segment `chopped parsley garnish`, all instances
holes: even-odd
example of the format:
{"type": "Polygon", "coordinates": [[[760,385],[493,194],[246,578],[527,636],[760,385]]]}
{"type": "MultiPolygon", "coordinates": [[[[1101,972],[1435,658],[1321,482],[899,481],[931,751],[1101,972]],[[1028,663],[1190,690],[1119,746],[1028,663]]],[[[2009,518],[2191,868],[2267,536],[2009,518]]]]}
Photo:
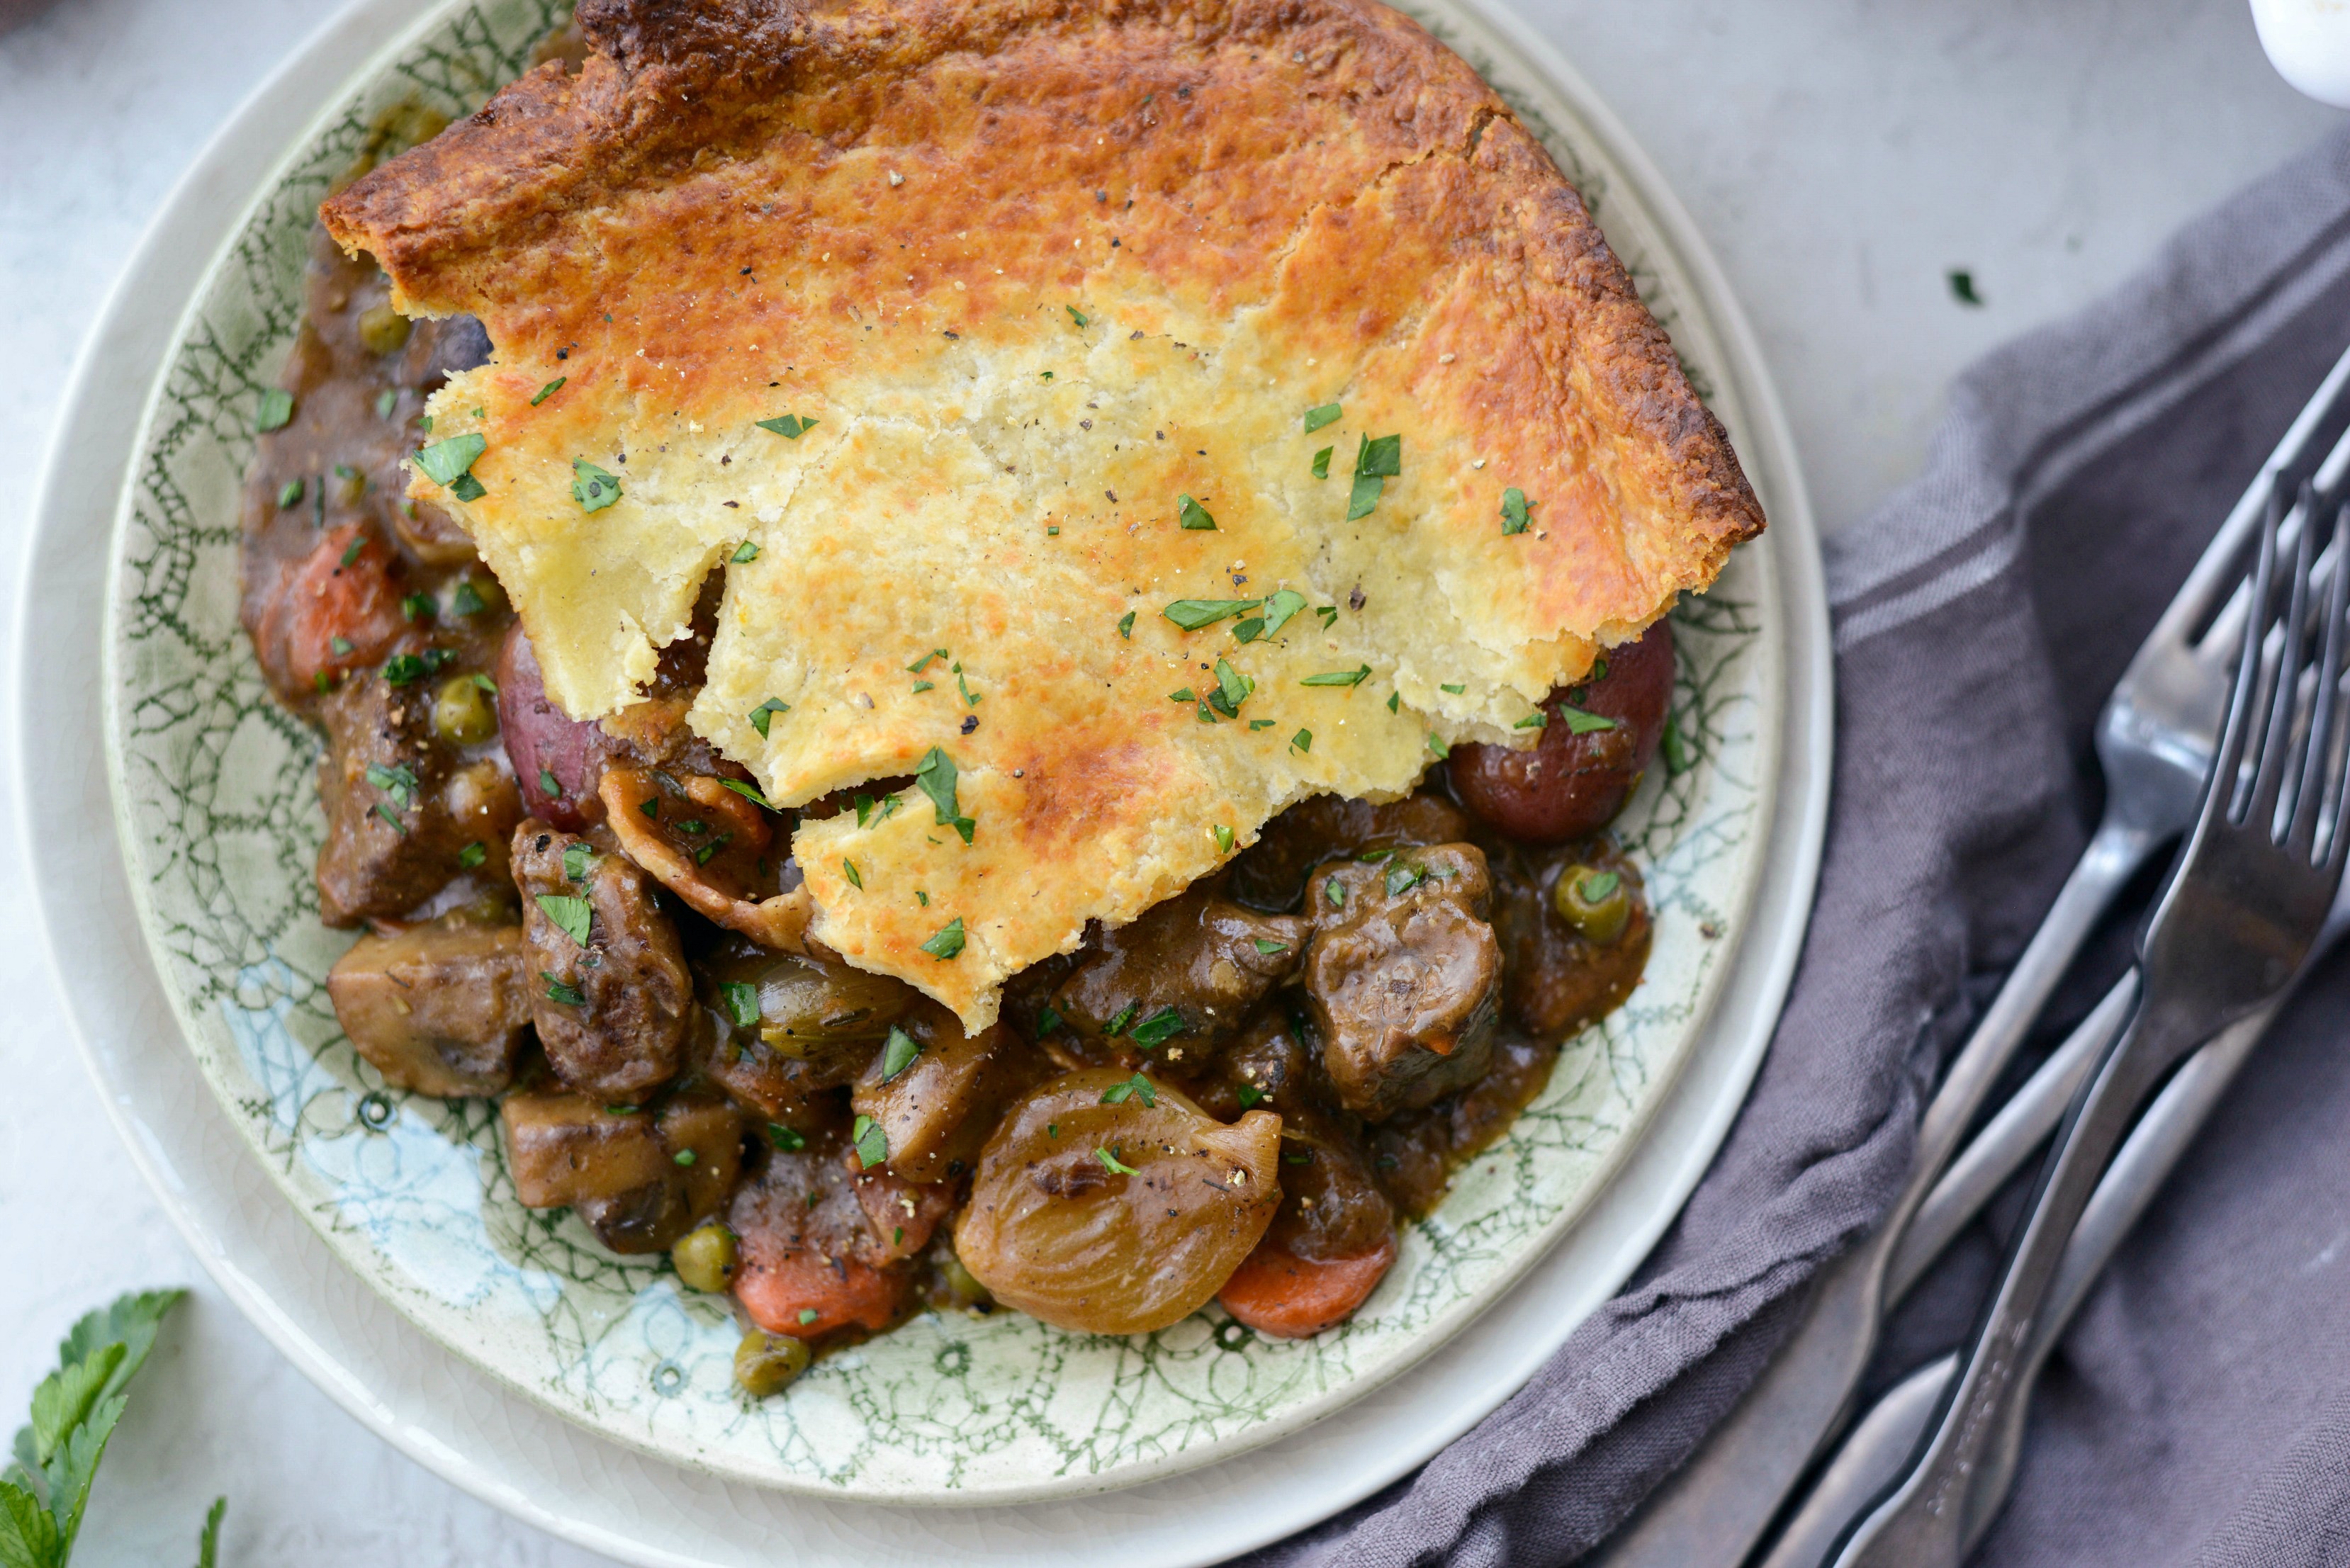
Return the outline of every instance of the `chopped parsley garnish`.
{"type": "Polygon", "coordinates": [[[469,617],[481,613],[487,606],[470,578],[459,580],[452,593],[451,601],[451,612],[459,616],[469,617]]]}
{"type": "Polygon", "coordinates": [[[1128,1080],[1112,1086],[1101,1095],[1099,1104],[1121,1104],[1129,1098],[1139,1097],[1146,1108],[1155,1107],[1155,1087],[1143,1074],[1138,1071],[1128,1080]]]}
{"type": "Polygon", "coordinates": [[[920,945],[921,950],[941,961],[951,960],[962,951],[967,940],[962,918],[958,916],[929,940],[920,945]]]}
{"type": "Polygon", "coordinates": [[[1170,693],[1168,700],[1178,702],[1195,702],[1199,700],[1195,691],[1191,687],[1185,687],[1170,693]]]}
{"type": "Polygon", "coordinates": [[[559,979],[550,971],[542,971],[542,978],[546,986],[546,995],[549,1000],[563,1005],[580,1007],[587,1005],[587,999],[582,990],[559,979]]]}
{"type": "Polygon", "coordinates": [[[1321,618],[1324,629],[1327,630],[1334,626],[1338,615],[1338,611],[1336,606],[1316,607],[1315,613],[1321,618]]]}
{"type": "Polygon", "coordinates": [[[1304,415],[1304,432],[1310,434],[1337,421],[1342,416],[1342,405],[1336,401],[1309,409],[1304,415]]]}
{"type": "Polygon", "coordinates": [[[1269,637],[1278,633],[1293,617],[1307,606],[1304,596],[1292,589],[1281,588],[1264,601],[1265,626],[1263,635],[1269,637]]]}
{"type": "Polygon", "coordinates": [[[621,493],[620,482],[612,473],[583,459],[576,459],[573,464],[575,474],[571,493],[583,511],[592,513],[604,509],[617,502],[621,493]]]}
{"type": "Polygon", "coordinates": [[[1265,1093],[1250,1085],[1243,1084],[1236,1086],[1236,1097],[1243,1110],[1249,1109],[1269,1097],[1265,1093]]]}
{"type": "Polygon", "coordinates": [[[1130,639],[1136,618],[1136,612],[1129,611],[1118,622],[1118,628],[1122,638],[1130,639]]]}
{"type": "Polygon", "coordinates": [[[1282,1163],[1291,1165],[1306,1165],[1312,1163],[1313,1158],[1311,1149],[1303,1151],[1294,1151],[1284,1152],[1282,1156],[1282,1163]]]}
{"type": "Polygon", "coordinates": [[[883,1052],[881,1082],[886,1085],[904,1072],[913,1062],[920,1051],[920,1044],[901,1028],[893,1026],[887,1036],[883,1052]]]}
{"type": "Polygon", "coordinates": [[[958,689],[968,706],[975,706],[982,697],[970,691],[962,669],[958,665],[955,669],[958,689]]]}
{"type": "Polygon", "coordinates": [[[380,802],[373,808],[373,815],[379,817],[403,837],[408,836],[408,828],[389,806],[380,802]]]}
{"type": "Polygon", "coordinates": [[[764,810],[774,811],[778,810],[755,785],[729,778],[721,777],[717,781],[721,786],[748,800],[764,810]]]}
{"type": "Polygon", "coordinates": [[[1055,373],[1050,369],[1040,371],[1040,379],[1049,381],[1055,379],[1055,373]]]}
{"type": "Polygon", "coordinates": [[[865,827],[874,819],[878,808],[879,820],[886,820],[900,808],[903,797],[894,794],[883,797],[878,802],[870,795],[859,794],[852,798],[859,827],[865,827]]]}
{"type": "Polygon", "coordinates": [[[1356,473],[1384,477],[1396,477],[1400,475],[1400,433],[1372,439],[1366,437],[1358,449],[1356,473]]]}
{"type": "Polygon", "coordinates": [[[659,795],[650,795],[638,805],[640,812],[650,818],[658,819],[660,803],[659,795]]]}
{"type": "Polygon", "coordinates": [[[486,493],[485,488],[475,476],[469,472],[460,475],[449,488],[452,496],[462,502],[469,502],[478,499],[486,493]]]}
{"type": "Polygon", "coordinates": [[[1238,707],[1253,693],[1255,684],[1253,679],[1238,671],[1224,659],[1220,657],[1216,663],[1217,690],[1205,699],[1227,718],[1238,717],[1238,707]]]}
{"type": "Polygon", "coordinates": [[[1249,727],[1252,732],[1273,727],[1278,722],[1269,719],[1250,721],[1249,727]]]}
{"type": "Polygon", "coordinates": [[[1660,747],[1669,777],[1677,777],[1690,770],[1693,763],[1687,743],[1679,729],[1676,719],[1669,714],[1662,734],[1660,747]]]}
{"type": "Polygon", "coordinates": [[[909,673],[920,675],[931,661],[949,659],[951,656],[947,649],[934,649],[906,667],[909,673]]]}
{"type": "Polygon", "coordinates": [[[281,509],[289,508],[300,503],[306,492],[306,482],[300,477],[296,477],[286,482],[278,493],[277,504],[281,509]]]}
{"type": "Polygon", "coordinates": [[[585,882],[591,873],[596,860],[595,851],[588,844],[580,843],[567,846],[562,857],[562,863],[567,879],[574,883],[585,882]]]}
{"type": "Polygon", "coordinates": [[[1429,750],[1440,760],[1449,758],[1450,753],[1449,746],[1437,733],[1431,731],[1428,733],[1427,742],[1429,750]]]}
{"type": "Polygon", "coordinates": [[[416,801],[419,781],[413,771],[404,766],[371,764],[364,771],[366,781],[402,807],[412,806],[416,801]]]}
{"type": "Polygon", "coordinates": [[[255,426],[257,431],[265,433],[281,429],[290,422],[294,412],[295,403],[292,394],[281,389],[269,389],[263,393],[256,410],[255,426]]]}
{"type": "Polygon", "coordinates": [[[1547,723],[1547,715],[1538,709],[1537,711],[1513,723],[1513,729],[1539,729],[1545,728],[1547,723]]]}
{"type": "Polygon", "coordinates": [[[761,1014],[757,987],[750,982],[730,981],[720,985],[721,997],[729,1016],[738,1027],[748,1028],[755,1027],[760,1022],[761,1014]]]}
{"type": "Polygon", "coordinates": [[[445,486],[453,486],[459,478],[470,472],[472,466],[486,450],[486,438],[479,432],[468,432],[423,446],[416,454],[416,465],[432,481],[445,486]]]}
{"type": "Polygon", "coordinates": [[[1580,880],[1576,888],[1577,895],[1586,903],[1596,904],[1606,899],[1616,891],[1622,879],[1620,874],[1611,870],[1586,876],[1580,880]]]}
{"type": "Polygon", "coordinates": [[[1357,685],[1370,675],[1370,669],[1366,663],[1352,670],[1325,671],[1301,678],[1299,684],[1311,687],[1352,687],[1357,685]]]}
{"type": "Polygon", "coordinates": [[[1263,617],[1252,616],[1238,622],[1233,628],[1232,634],[1236,640],[1244,644],[1254,640],[1263,634],[1266,624],[1263,617]]]}
{"type": "Polygon", "coordinates": [[[861,874],[852,859],[845,858],[842,862],[843,874],[851,886],[861,891],[863,888],[861,874]]]}
{"type": "Polygon", "coordinates": [[[788,413],[780,417],[754,421],[757,426],[790,440],[795,440],[807,431],[816,427],[817,421],[812,417],[805,418],[788,413]]]}
{"type": "Polygon", "coordinates": [[[1112,1173],[1132,1176],[1138,1174],[1135,1168],[1121,1163],[1112,1149],[1097,1147],[1093,1152],[1103,1166],[1112,1173]]]}
{"type": "Polygon", "coordinates": [[[1179,494],[1179,528],[1190,531],[1215,531],[1217,526],[1213,516],[1188,493],[1179,494]]]}
{"type": "Polygon", "coordinates": [[[1335,447],[1326,446],[1315,452],[1311,462],[1310,470],[1315,479],[1327,479],[1330,462],[1335,452],[1335,447]]]}
{"type": "Polygon", "coordinates": [[[531,406],[536,407],[542,403],[563,387],[567,382],[567,376],[557,378],[543,386],[530,400],[531,406]]]}
{"type": "Polygon", "coordinates": [[[1326,883],[1326,898],[1332,906],[1343,908],[1346,902],[1347,897],[1345,885],[1334,877],[1326,883]]]}
{"type": "Polygon", "coordinates": [[[539,772],[538,781],[543,794],[551,798],[562,798],[565,793],[560,783],[547,767],[542,766],[539,772]]]}
{"type": "Polygon", "coordinates": [[[1153,1049],[1186,1031],[1187,1025],[1180,1012],[1170,1004],[1133,1026],[1129,1038],[1139,1046],[1146,1050],[1153,1049]]]}
{"type": "MultiPolygon", "coordinates": [[[[936,825],[954,827],[967,846],[972,842],[975,824],[972,818],[961,815],[957,796],[958,773],[953,761],[940,748],[933,746],[917,767],[914,776],[918,786],[933,803],[936,825]]],[[[961,942],[959,934],[954,947],[960,951],[961,942]]]]}
{"type": "Polygon", "coordinates": [[[387,660],[381,670],[382,678],[390,684],[396,686],[411,684],[423,678],[431,669],[424,658],[416,654],[400,653],[387,660]]]}
{"type": "Polygon", "coordinates": [[[1116,1038],[1123,1032],[1138,1010],[1137,1004],[1129,1004],[1113,1016],[1105,1028],[1105,1037],[1116,1038]]]}
{"type": "Polygon", "coordinates": [[[731,840],[731,835],[720,834],[709,842],[695,848],[692,853],[692,857],[697,867],[705,865],[726,846],[731,840]]]}
{"type": "Polygon", "coordinates": [[[1073,319],[1076,327],[1083,328],[1089,325],[1089,317],[1073,305],[1066,305],[1065,308],[1073,319]]]}
{"type": "Polygon", "coordinates": [[[852,1138],[860,1167],[868,1169],[883,1163],[888,1158],[888,1147],[885,1129],[869,1116],[859,1115],[853,1125],[852,1138]]]}
{"type": "Polygon", "coordinates": [[[457,857],[460,867],[468,869],[478,868],[485,863],[487,857],[486,846],[482,842],[476,841],[465,845],[460,851],[457,857]]]}
{"type": "Polygon", "coordinates": [[[1060,1026],[1063,1022],[1062,1015],[1048,1004],[1039,1009],[1037,1029],[1039,1034],[1049,1033],[1060,1026]]]}
{"type": "Polygon", "coordinates": [[[769,1122],[764,1130],[767,1140],[774,1148],[785,1152],[795,1152],[805,1148],[806,1141],[804,1135],[780,1123],[769,1122]]]}
{"type": "Polygon", "coordinates": [[[592,919],[592,907],[587,898],[575,896],[541,894],[535,898],[537,906],[549,920],[579,946],[586,947],[590,933],[592,919]]]}
{"type": "Polygon", "coordinates": [[[771,721],[775,714],[790,711],[789,705],[771,697],[746,715],[748,721],[758,734],[764,739],[769,736],[771,721]]]}
{"type": "Polygon", "coordinates": [[[1261,955],[1271,956],[1288,950],[1289,944],[1280,941],[1263,938],[1253,939],[1253,944],[1261,955]]]}
{"type": "MultiPolygon", "coordinates": [[[[816,1308],[803,1308],[798,1311],[797,1320],[800,1325],[805,1326],[816,1321],[821,1314],[816,1308]]],[[[811,1192],[811,1199],[816,1196],[811,1192]]]]}
{"type": "Polygon", "coordinates": [[[1353,478],[1346,520],[1354,521],[1368,515],[1374,509],[1382,493],[1385,482],[1384,477],[1358,473],[1353,478]]]}
{"type": "Polygon", "coordinates": [[[1293,736],[1290,742],[1292,746],[1302,752],[1310,752],[1313,738],[1312,732],[1308,729],[1301,728],[1293,736]]]}
{"type": "Polygon", "coordinates": [[[1560,704],[1557,711],[1560,718],[1565,722],[1571,733],[1576,735],[1615,730],[1617,722],[1613,719],[1565,704],[1560,704]]]}
{"type": "Polygon", "coordinates": [[[1463,694],[1465,691],[1465,683],[1441,683],[1440,689],[1445,692],[1456,695],[1463,694]]]}
{"type": "Polygon", "coordinates": [[[1424,867],[1398,860],[1388,866],[1385,878],[1386,892],[1391,898],[1399,896],[1428,877],[1428,873],[1424,867]]]}
{"type": "Polygon", "coordinates": [[[1400,699],[1400,691],[1393,691],[1387,701],[1386,706],[1392,714],[1399,711],[1400,699]]]}
{"type": "Polygon", "coordinates": [[[747,564],[756,560],[760,554],[760,548],[755,543],[745,540],[737,548],[730,557],[730,564],[747,564]]]}
{"type": "Polygon", "coordinates": [[[399,394],[396,389],[387,388],[379,394],[373,405],[378,419],[390,419],[398,405],[399,394]]]}
{"type": "Polygon", "coordinates": [[[1505,489],[1501,510],[1503,520],[1503,532],[1505,535],[1525,533],[1529,526],[1529,509],[1527,501],[1523,491],[1515,486],[1505,489]]]}
{"type": "Polygon", "coordinates": [[[682,1168],[690,1168],[696,1163],[697,1152],[691,1148],[684,1148],[677,1151],[672,1157],[673,1164],[682,1168]]]}
{"type": "Polygon", "coordinates": [[[1226,825],[1217,824],[1212,826],[1212,833],[1221,854],[1231,854],[1235,839],[1233,830],[1226,825]]]}
{"type": "Polygon", "coordinates": [[[356,535],[340,557],[338,565],[343,567],[348,567],[357,560],[365,548],[368,541],[366,534],[362,532],[356,535]]]}
{"type": "Polygon", "coordinates": [[[925,680],[914,682],[911,687],[910,694],[920,694],[935,689],[935,682],[925,680]]]}
{"type": "Polygon", "coordinates": [[[422,593],[408,595],[401,601],[401,613],[404,619],[411,621],[432,618],[435,615],[437,607],[432,596],[422,593]]]}
{"type": "Polygon", "coordinates": [[[1255,609],[1265,601],[1258,599],[1223,600],[1203,599],[1180,599],[1169,604],[1161,612],[1163,617],[1187,630],[1198,629],[1220,620],[1255,609]]]}

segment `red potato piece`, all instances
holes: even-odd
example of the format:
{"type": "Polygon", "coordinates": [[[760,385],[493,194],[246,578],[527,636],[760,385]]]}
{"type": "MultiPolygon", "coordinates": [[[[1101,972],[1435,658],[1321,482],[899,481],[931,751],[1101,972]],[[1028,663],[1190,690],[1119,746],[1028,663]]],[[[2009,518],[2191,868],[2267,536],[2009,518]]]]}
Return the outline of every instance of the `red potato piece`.
{"type": "Polygon", "coordinates": [[[1361,1306],[1395,1261],[1396,1243],[1390,1232],[1377,1251],[1361,1257],[1318,1261],[1300,1259],[1274,1246],[1259,1246],[1237,1269],[1218,1295],[1221,1303],[1232,1317],[1260,1334],[1280,1338],[1307,1337],[1341,1324],[1361,1306]]]}
{"type": "Polygon", "coordinates": [[[598,724],[571,720],[546,694],[542,672],[523,626],[518,620],[510,629],[500,654],[496,673],[500,730],[528,814],[567,832],[576,832],[604,818],[604,805],[595,791],[608,743],[598,724]]]}
{"type": "Polygon", "coordinates": [[[1607,674],[1582,686],[1555,690],[1544,705],[1549,719],[1534,745],[1523,750],[1478,742],[1454,747],[1449,765],[1455,793],[1472,813],[1506,836],[1527,844],[1556,844],[1596,832],[1620,813],[1653,760],[1668,717],[1674,677],[1673,639],[1669,623],[1660,619],[1638,640],[1606,652],[1607,674]],[[1559,711],[1567,705],[1614,722],[1613,728],[1575,735],[1559,711]]]}

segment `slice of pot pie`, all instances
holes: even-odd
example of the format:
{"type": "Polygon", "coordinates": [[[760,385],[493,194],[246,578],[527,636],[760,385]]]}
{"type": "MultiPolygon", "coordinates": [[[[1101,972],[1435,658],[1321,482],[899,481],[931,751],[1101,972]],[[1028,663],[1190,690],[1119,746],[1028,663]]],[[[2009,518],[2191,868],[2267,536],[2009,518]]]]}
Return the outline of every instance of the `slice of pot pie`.
{"type": "Polygon", "coordinates": [[[725,573],[718,628],[690,724],[786,809],[876,780],[916,781],[873,809],[800,821],[792,842],[818,940],[864,968],[905,978],[980,1028],[1009,976],[1215,871],[1283,807],[1313,794],[1391,798],[1457,740],[1530,742],[1540,701],[1712,577],[1764,519],[1731,450],[1573,188],[1505,104],[1462,62],[1408,19],[1368,0],[1177,0],[1143,4],[584,0],[585,67],[543,66],[462,124],[356,182],[323,208],[336,240],[380,261],[406,312],[480,317],[495,355],[439,392],[411,494],[460,520],[520,611],[555,701],[576,719],[607,717],[635,702],[712,572],[725,573]]]}

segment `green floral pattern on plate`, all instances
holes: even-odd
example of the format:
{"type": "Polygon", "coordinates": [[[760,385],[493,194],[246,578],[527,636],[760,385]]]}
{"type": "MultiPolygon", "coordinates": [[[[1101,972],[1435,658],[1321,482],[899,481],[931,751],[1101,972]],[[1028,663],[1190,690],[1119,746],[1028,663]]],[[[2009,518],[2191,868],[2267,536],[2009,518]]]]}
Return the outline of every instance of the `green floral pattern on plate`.
{"type": "MultiPolygon", "coordinates": [[[[442,1342],[590,1429],[672,1459],[769,1484],[877,1500],[973,1501],[1110,1487],[1231,1454],[1367,1392],[1458,1330],[1574,1220],[1643,1125],[1702,1023],[1756,875],[1775,674],[1756,653],[1771,596],[1765,573],[1736,558],[1713,594],[1675,612],[1682,661],[1674,712],[1689,766],[1658,769],[1619,829],[1648,873],[1659,928],[1648,981],[1625,1010],[1566,1044],[1549,1087],[1504,1141],[1465,1169],[1437,1215],[1407,1230],[1397,1268],[1353,1324],[1307,1342],[1263,1341],[1214,1311],[1132,1341],[1068,1334],[1014,1314],[921,1317],[896,1333],[824,1361],[781,1398],[746,1405],[730,1384],[736,1326],[722,1303],[684,1292],[664,1262],[607,1254],[575,1220],[518,1207],[488,1102],[442,1102],[387,1090],[338,1033],[320,980],[348,939],[320,926],[310,871],[323,826],[314,790],[318,739],[269,700],[236,619],[237,491],[258,403],[294,337],[311,216],[332,180],[369,148],[370,128],[406,103],[458,117],[517,73],[564,8],[551,0],[475,0],[438,8],[301,142],[201,287],[155,396],[112,557],[107,717],[116,804],[150,943],[205,1075],[278,1183],[348,1263],[442,1342]]],[[[1463,48],[1560,157],[1669,330],[1678,324],[1668,273],[1644,265],[1641,214],[1608,213],[1609,173],[1563,118],[1513,88],[1510,67],[1463,48]]],[[[1703,332],[1676,334],[1701,391],[1703,332]]],[[[1462,47],[1434,1],[1406,8],[1462,47]]]]}

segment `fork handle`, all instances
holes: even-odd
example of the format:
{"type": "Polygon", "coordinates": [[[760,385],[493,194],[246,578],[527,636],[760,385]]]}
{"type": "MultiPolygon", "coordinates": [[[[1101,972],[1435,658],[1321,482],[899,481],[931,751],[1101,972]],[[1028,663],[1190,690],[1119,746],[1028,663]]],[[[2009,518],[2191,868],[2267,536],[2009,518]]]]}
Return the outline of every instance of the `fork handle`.
{"type": "Polygon", "coordinates": [[[2209,1033],[2216,1021],[2160,996],[2149,995],[2076,1099],[2060,1130],[2002,1280],[1967,1355],[1956,1388],[1907,1477],[1864,1521],[1836,1560],[1837,1568],[1956,1568],[2005,1498],[2003,1480],[1988,1463],[2011,1417],[2011,1403],[2028,1392],[2035,1330],[2069,1241],[2105,1169],[2157,1078],[2209,1033]]]}

